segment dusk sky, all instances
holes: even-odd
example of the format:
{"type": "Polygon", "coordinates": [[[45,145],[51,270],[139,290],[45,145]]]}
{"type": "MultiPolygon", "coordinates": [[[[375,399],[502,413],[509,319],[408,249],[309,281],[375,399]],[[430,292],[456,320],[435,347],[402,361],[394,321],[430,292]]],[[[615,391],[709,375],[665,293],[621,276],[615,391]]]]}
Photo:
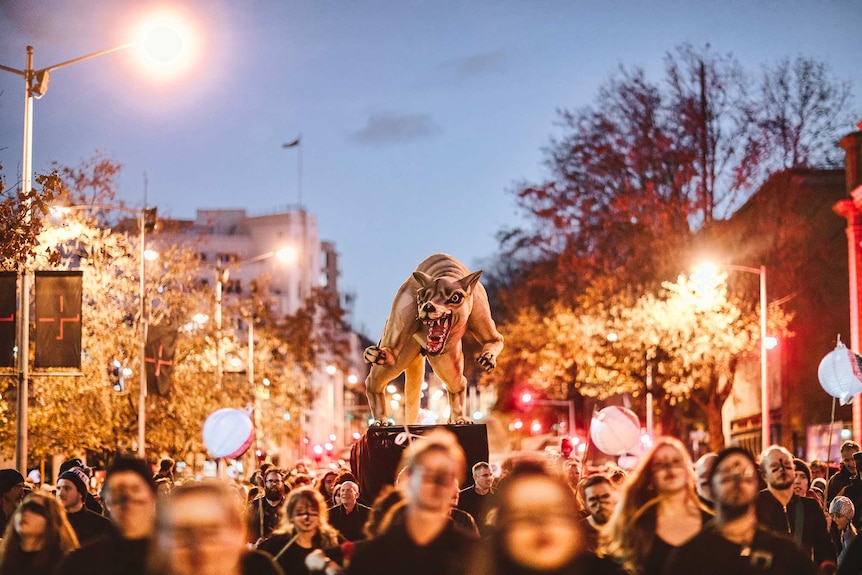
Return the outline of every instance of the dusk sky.
{"type": "MultiPolygon", "coordinates": [[[[620,66],[642,66],[653,81],[661,78],[664,54],[685,42],[733,53],[749,72],[799,54],[826,61],[839,79],[852,81],[857,105],[862,101],[862,1],[684,1],[270,0],[176,2],[197,32],[197,60],[181,77],[156,82],[139,69],[127,50],[54,71],[47,94],[34,103],[34,170],[44,173],[53,161],[74,167],[100,150],[124,166],[118,196],[135,208],[147,201],[166,217],[193,218],[197,208],[245,208],[251,216],[281,211],[298,202],[297,150],[281,148],[302,134],[302,201],[317,219],[322,239],[334,241],[341,258],[341,289],[356,292],[355,326],[376,341],[397,288],[423,258],[438,251],[451,253],[473,269],[497,251],[496,232],[519,221],[510,191],[518,180],[540,181],[545,177],[543,149],[554,134],[558,108],[574,109],[593,103],[599,86],[620,66]]],[[[26,45],[34,45],[36,69],[124,43],[137,16],[152,3],[127,0],[0,0],[0,64],[24,69],[26,45]]],[[[7,184],[13,187],[20,175],[24,85],[21,77],[0,70],[0,159],[7,184]]]]}

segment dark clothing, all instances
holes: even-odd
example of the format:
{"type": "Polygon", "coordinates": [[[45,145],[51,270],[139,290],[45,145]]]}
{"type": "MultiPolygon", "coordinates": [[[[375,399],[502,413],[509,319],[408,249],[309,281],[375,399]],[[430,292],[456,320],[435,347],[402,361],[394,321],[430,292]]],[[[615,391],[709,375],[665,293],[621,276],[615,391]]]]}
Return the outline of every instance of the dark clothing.
{"type": "Polygon", "coordinates": [[[727,540],[710,525],[693,538],[672,552],[661,573],[667,575],[815,575],[816,569],[811,561],[798,546],[784,536],[778,535],[759,527],[749,548],[727,540]]]}
{"type": "Polygon", "coordinates": [[[72,552],[60,565],[58,575],[145,575],[145,568],[146,556],[149,544],[149,539],[131,540],[122,538],[114,528],[107,536],[92,541],[86,545],[72,552]]]}
{"type": "Polygon", "coordinates": [[[100,515],[104,515],[104,510],[102,505],[96,499],[92,494],[88,492],[84,499],[84,504],[86,508],[100,515]]]}
{"type": "Polygon", "coordinates": [[[67,517],[77,536],[80,545],[83,546],[93,540],[111,533],[112,525],[109,519],[84,507],[80,511],[72,513],[67,513],[67,517]]]}
{"type": "Polygon", "coordinates": [[[272,506],[263,494],[250,502],[246,511],[249,533],[249,542],[254,543],[262,539],[266,539],[270,537],[279,524],[281,519],[281,509],[284,498],[276,506],[272,506]],[[264,517],[261,522],[261,512],[264,517]]]}
{"type": "Polygon", "coordinates": [[[545,575],[626,575],[626,572],[610,559],[598,557],[591,553],[583,553],[576,556],[567,564],[550,572],[538,572],[516,564],[510,559],[502,558],[499,566],[494,575],[537,575],[541,573],[545,575]]]}
{"type": "Polygon", "coordinates": [[[596,553],[599,543],[599,532],[590,521],[588,517],[584,517],[579,523],[583,537],[584,549],[592,553],[596,553]]]}
{"type": "Polygon", "coordinates": [[[664,567],[670,555],[679,548],[667,542],[656,534],[653,537],[653,541],[649,551],[645,559],[643,573],[645,575],[662,575],[664,567]]]}
{"type": "Polygon", "coordinates": [[[349,514],[343,504],[330,508],[328,512],[330,525],[336,528],[346,540],[355,542],[365,538],[363,528],[369,516],[371,508],[357,502],[352,510],[349,514]]]}
{"type": "Polygon", "coordinates": [[[471,486],[460,491],[458,504],[458,508],[470,514],[474,519],[481,533],[484,535],[488,532],[490,527],[487,523],[487,515],[496,505],[496,494],[492,491],[485,495],[479,495],[475,490],[475,485],[471,486]]]}
{"type": "Polygon", "coordinates": [[[827,529],[825,517],[820,507],[815,499],[793,495],[785,508],[768,489],[764,489],[758,495],[756,506],[757,519],[759,524],[777,534],[787,536],[797,542],[808,557],[813,557],[815,565],[819,566],[826,562],[836,563],[836,552],[827,529]],[[797,532],[797,511],[802,510],[803,517],[801,534],[797,532]]]}
{"type": "MultiPolygon", "coordinates": [[[[301,547],[294,541],[287,549],[283,548],[293,537],[293,533],[279,533],[262,542],[257,548],[262,552],[274,558],[278,555],[274,562],[288,575],[300,574],[304,575],[310,572],[305,565],[305,559],[313,550],[323,548],[323,540],[319,533],[313,537],[309,548],[301,547]]],[[[340,564],[342,560],[340,548],[322,549],[329,558],[340,564]]]]}
{"type": "Polygon", "coordinates": [[[394,522],[381,536],[357,544],[347,572],[350,575],[378,575],[392,573],[402,573],[412,575],[466,575],[468,559],[476,540],[471,536],[465,533],[451,521],[447,523],[442,532],[434,539],[424,546],[417,545],[409,536],[403,521],[394,522]]]}
{"type": "Polygon", "coordinates": [[[20,550],[16,551],[7,549],[8,557],[8,561],[4,566],[3,574],[16,575],[53,575],[56,571],[57,565],[62,559],[62,553],[58,550],[53,554],[45,555],[40,551],[26,551],[20,550]]]}
{"type": "Polygon", "coordinates": [[[241,569],[242,575],[285,575],[280,566],[272,560],[272,557],[260,551],[252,550],[242,557],[241,562],[241,569]]]}
{"type": "Polygon", "coordinates": [[[468,513],[455,507],[451,507],[449,513],[449,515],[453,523],[459,526],[464,531],[471,534],[477,538],[480,538],[480,532],[473,517],[468,513]]]}
{"type": "Polygon", "coordinates": [[[853,476],[851,476],[849,472],[843,464],[839,471],[830,478],[827,486],[826,497],[827,504],[831,502],[834,497],[847,485],[849,484],[853,476]]]}

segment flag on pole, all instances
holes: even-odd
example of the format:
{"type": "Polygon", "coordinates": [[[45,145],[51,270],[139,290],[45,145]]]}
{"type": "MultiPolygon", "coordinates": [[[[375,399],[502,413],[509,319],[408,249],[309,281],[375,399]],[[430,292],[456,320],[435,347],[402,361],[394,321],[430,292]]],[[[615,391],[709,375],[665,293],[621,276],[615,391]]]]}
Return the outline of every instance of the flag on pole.
{"type": "Polygon", "coordinates": [[[0,272],[0,367],[15,367],[15,354],[17,319],[17,272],[0,272]]]}
{"type": "Polygon", "coordinates": [[[145,358],[148,393],[166,396],[170,394],[173,368],[173,363],[177,333],[176,329],[171,326],[156,325],[148,327],[145,353],[145,358]]]}
{"type": "Polygon", "coordinates": [[[281,146],[284,148],[290,148],[297,147],[301,142],[301,135],[294,140],[288,143],[285,143],[281,146]]]}
{"type": "Polygon", "coordinates": [[[82,271],[44,271],[35,273],[35,356],[34,367],[39,368],[64,368],[81,369],[82,340],[82,271]]]}

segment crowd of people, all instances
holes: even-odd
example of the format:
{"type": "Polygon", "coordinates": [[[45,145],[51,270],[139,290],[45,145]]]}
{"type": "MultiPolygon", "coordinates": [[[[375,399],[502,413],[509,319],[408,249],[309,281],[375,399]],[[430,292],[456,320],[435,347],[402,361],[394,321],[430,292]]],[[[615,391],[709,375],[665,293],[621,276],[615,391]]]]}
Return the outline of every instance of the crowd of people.
{"type": "Polygon", "coordinates": [[[862,451],[854,441],[842,444],[840,469],[833,474],[825,462],[799,460],[782,446],[772,445],[756,456],[737,446],[692,461],[685,446],[675,438],[659,437],[631,471],[585,469],[570,450],[562,449],[559,460],[525,459],[507,462],[498,473],[487,461],[468,463],[455,436],[441,427],[422,436],[404,450],[397,476],[378,493],[363,495],[358,479],[346,468],[311,472],[302,462],[287,470],[263,463],[247,486],[227,480],[174,479],[174,460],[165,457],[155,470],[146,460],[120,455],[106,469],[104,484],[96,492],[88,469],[78,458],[65,462],[52,489],[27,489],[24,477],[14,469],[0,469],[0,575],[212,575],[375,574],[379,573],[525,575],[543,574],[650,575],[753,573],[800,575],[825,574],[862,575],[862,538],[855,537],[862,521],[854,511],[862,504],[862,451]]]}

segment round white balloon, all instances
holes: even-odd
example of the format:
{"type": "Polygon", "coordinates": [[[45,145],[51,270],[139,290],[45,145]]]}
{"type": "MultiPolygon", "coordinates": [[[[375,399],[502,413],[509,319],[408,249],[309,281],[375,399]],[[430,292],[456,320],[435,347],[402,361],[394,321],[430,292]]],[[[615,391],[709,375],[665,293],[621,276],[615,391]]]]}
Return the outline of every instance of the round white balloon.
{"type": "Polygon", "coordinates": [[[236,458],[243,454],[252,444],[254,437],[254,426],[251,418],[245,410],[240,409],[224,408],[213,412],[205,421],[203,427],[203,441],[210,455],[215,458],[236,458]]]}
{"type": "Polygon", "coordinates": [[[862,358],[839,341],[835,349],[822,359],[818,368],[818,378],[822,387],[829,395],[838,399],[842,406],[851,403],[856,395],[862,392],[862,358]]]}
{"type": "Polygon", "coordinates": [[[590,427],[591,438],[596,447],[605,454],[617,456],[635,452],[640,441],[641,429],[640,423],[636,414],[627,408],[619,406],[609,406],[599,411],[592,419],[590,427]]]}

